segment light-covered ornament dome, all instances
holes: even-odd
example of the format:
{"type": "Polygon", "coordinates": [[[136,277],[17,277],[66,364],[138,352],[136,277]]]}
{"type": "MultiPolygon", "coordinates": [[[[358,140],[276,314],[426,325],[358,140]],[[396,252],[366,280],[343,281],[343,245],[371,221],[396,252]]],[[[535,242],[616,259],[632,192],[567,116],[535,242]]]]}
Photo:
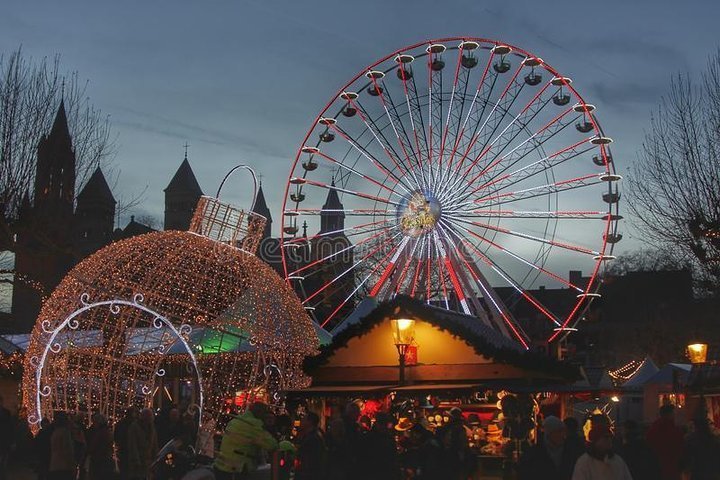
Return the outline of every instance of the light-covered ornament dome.
{"type": "Polygon", "coordinates": [[[309,381],[300,368],[304,357],[315,352],[318,342],[314,326],[297,297],[276,272],[254,255],[262,235],[266,218],[236,208],[209,197],[200,198],[189,232],[171,231],[151,233],[116,242],[95,253],[73,268],[45,303],[33,331],[25,359],[23,385],[25,405],[32,425],[60,410],[77,413],[88,418],[95,411],[101,411],[115,422],[129,405],[150,406],[165,392],[164,384],[170,377],[180,378],[194,391],[194,404],[202,411],[201,420],[217,419],[227,400],[239,391],[259,392],[274,402],[281,390],[305,386],[309,381]]]}

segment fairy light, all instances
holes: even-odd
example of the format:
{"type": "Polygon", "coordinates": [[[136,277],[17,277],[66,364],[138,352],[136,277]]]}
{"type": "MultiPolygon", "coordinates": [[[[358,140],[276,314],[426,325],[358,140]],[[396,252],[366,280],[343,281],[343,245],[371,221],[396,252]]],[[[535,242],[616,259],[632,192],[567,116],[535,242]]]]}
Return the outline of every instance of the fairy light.
{"type": "MultiPolygon", "coordinates": [[[[152,406],[154,386],[164,383],[167,369],[188,370],[183,378],[190,378],[204,394],[203,421],[219,417],[226,399],[237,391],[263,386],[276,401],[281,390],[306,387],[310,379],[301,372],[304,357],[316,353],[318,340],[310,319],[294,293],[272,269],[254,255],[266,222],[264,217],[232,207],[213,198],[202,197],[198,205],[189,231],[154,232],[114,243],[93,254],[71,270],[44,304],[32,333],[23,366],[23,404],[29,412],[41,411],[47,417],[58,410],[76,413],[88,419],[93,411],[101,411],[114,423],[129,405],[152,406]],[[178,339],[171,329],[158,326],[159,315],[168,321],[187,341],[197,361],[198,372],[193,371],[190,353],[170,355],[169,350],[178,339]],[[141,294],[143,309],[111,304],[118,299],[132,299],[141,294]],[[90,300],[106,307],[82,310],[67,328],[61,323],[88,304],[90,300]],[[41,358],[45,358],[39,385],[35,377],[41,358]],[[230,346],[241,347],[225,352],[230,346]]],[[[32,429],[38,429],[39,418],[32,418],[32,429]]]]}
{"type": "Polygon", "coordinates": [[[608,373],[613,380],[621,382],[627,381],[629,379],[635,374],[642,365],[643,361],[633,360],[625,365],[617,369],[613,370],[609,370],[608,373]]]}

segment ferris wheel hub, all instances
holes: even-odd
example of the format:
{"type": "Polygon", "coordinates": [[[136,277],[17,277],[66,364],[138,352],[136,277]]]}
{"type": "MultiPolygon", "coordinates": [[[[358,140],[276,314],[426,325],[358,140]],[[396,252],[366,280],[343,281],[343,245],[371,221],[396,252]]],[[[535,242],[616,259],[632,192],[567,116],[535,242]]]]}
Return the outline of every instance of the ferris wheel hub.
{"type": "Polygon", "coordinates": [[[398,207],[397,214],[400,227],[405,235],[411,237],[417,237],[434,230],[440,218],[442,209],[440,203],[432,192],[414,191],[398,207]]]}

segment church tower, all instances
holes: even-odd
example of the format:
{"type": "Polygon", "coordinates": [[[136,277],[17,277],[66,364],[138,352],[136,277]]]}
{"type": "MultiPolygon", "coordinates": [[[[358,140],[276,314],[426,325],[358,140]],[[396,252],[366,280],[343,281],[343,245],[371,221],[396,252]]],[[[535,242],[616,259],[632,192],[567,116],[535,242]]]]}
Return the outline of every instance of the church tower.
{"type": "Polygon", "coordinates": [[[188,161],[186,152],[185,157],[183,161],[168,185],[165,189],[165,203],[164,230],[180,230],[184,231],[188,229],[199,198],[204,195],[192,170],[188,161]]]}
{"type": "Polygon", "coordinates": [[[24,200],[20,218],[15,250],[15,271],[16,277],[13,290],[12,313],[17,331],[30,331],[40,310],[42,294],[50,294],[74,263],[73,246],[73,206],[75,194],[76,159],[69,130],[64,101],[61,101],[49,134],[42,137],[38,145],[32,207],[28,199],[24,200]]]}
{"type": "Polygon", "coordinates": [[[321,223],[320,234],[325,233],[332,232],[344,229],[344,225],[345,215],[343,211],[344,207],[340,200],[336,189],[331,187],[335,187],[335,182],[333,178],[327,197],[320,214],[321,218],[321,223]]]}
{"type": "Polygon", "coordinates": [[[77,196],[77,204],[75,216],[76,242],[76,254],[80,260],[95,252],[112,241],[116,201],[99,166],[98,166],[87,183],[77,196]]]}
{"type": "MultiPolygon", "coordinates": [[[[317,236],[311,239],[311,261],[321,261],[326,265],[319,274],[305,280],[309,295],[322,290],[311,305],[315,308],[315,312],[320,319],[331,313],[351,295],[355,287],[355,280],[352,274],[347,273],[353,264],[353,252],[350,241],[343,231],[345,224],[344,206],[341,202],[333,179],[324,204],[320,213],[320,230],[317,236]],[[331,289],[323,287],[332,283],[331,289]]],[[[353,302],[347,302],[343,308],[336,312],[335,319],[342,319],[353,307],[353,302]]]]}
{"type": "Polygon", "coordinates": [[[252,211],[257,214],[264,216],[267,220],[264,230],[263,235],[263,240],[271,239],[271,232],[272,218],[271,213],[267,205],[262,186],[262,182],[260,184],[252,211]]]}

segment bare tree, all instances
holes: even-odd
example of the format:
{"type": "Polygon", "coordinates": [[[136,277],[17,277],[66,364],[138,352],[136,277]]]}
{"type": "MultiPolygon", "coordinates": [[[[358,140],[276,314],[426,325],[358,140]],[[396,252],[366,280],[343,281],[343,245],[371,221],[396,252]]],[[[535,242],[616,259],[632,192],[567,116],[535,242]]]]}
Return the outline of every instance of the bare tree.
{"type": "Polygon", "coordinates": [[[666,249],[641,249],[622,254],[610,263],[604,274],[606,276],[621,276],[631,272],[652,272],[678,270],[691,270],[691,266],[689,262],[683,260],[666,249]]]}
{"type": "Polygon", "coordinates": [[[710,293],[720,294],[720,50],[710,57],[707,68],[696,85],[689,76],[680,74],[673,78],[668,96],[663,99],[656,113],[652,116],[650,129],[646,134],[639,160],[635,163],[630,180],[629,205],[638,220],[638,227],[647,242],[670,252],[676,256],[691,263],[702,286],[710,293]]]}
{"type": "Polygon", "coordinates": [[[96,166],[105,165],[114,150],[107,118],[91,104],[86,94],[87,82],[80,81],[77,71],[66,74],[61,70],[60,56],[37,61],[24,56],[22,49],[18,49],[8,55],[0,57],[0,251],[13,251],[14,222],[24,195],[32,193],[38,145],[41,137],[49,132],[61,98],[64,103],[76,158],[77,186],[83,185],[96,166]]]}

